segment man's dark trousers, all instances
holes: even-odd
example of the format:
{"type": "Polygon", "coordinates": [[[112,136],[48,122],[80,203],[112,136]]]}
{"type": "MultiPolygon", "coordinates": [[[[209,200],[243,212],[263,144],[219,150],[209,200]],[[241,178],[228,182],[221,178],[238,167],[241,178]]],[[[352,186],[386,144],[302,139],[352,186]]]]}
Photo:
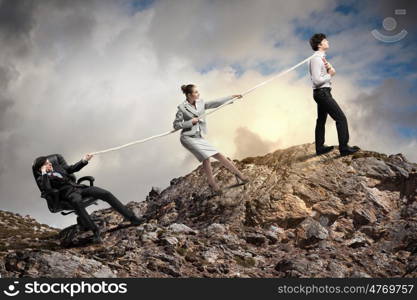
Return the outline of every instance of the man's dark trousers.
{"type": "Polygon", "coordinates": [[[95,232],[99,229],[97,226],[92,220],[90,216],[87,212],[85,208],[82,204],[82,197],[86,197],[91,196],[102,200],[106,202],[110,205],[117,211],[124,216],[127,220],[131,220],[134,216],[133,212],[128,208],[123,205],[112,193],[104,189],[94,186],[83,188],[77,189],[73,192],[67,196],[66,200],[71,203],[84,224],[88,225],[89,228],[95,232]]]}
{"type": "Polygon", "coordinates": [[[339,145],[339,151],[345,150],[348,146],[349,136],[348,125],[347,120],[345,115],[331,94],[331,88],[326,87],[324,88],[313,89],[313,97],[317,104],[317,108],[318,116],[316,124],[315,133],[315,137],[316,151],[321,149],[323,147],[325,139],[325,125],[328,113],[335,121],[338,135],[339,145]]]}

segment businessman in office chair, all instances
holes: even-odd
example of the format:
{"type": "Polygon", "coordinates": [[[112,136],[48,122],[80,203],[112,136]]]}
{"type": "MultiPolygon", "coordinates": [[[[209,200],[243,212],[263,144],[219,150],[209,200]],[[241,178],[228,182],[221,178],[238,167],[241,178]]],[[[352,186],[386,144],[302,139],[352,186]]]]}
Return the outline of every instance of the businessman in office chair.
{"type": "Polygon", "coordinates": [[[103,240],[101,240],[99,227],[93,222],[90,216],[87,212],[82,202],[82,197],[93,197],[105,201],[134,225],[138,225],[144,222],[144,218],[138,218],[130,209],[125,206],[110,192],[99,187],[80,184],[73,181],[71,174],[80,170],[88,164],[93,155],[87,154],[79,161],[72,165],[67,165],[66,161],[61,155],[57,154],[55,159],[52,164],[45,155],[37,158],[34,163],[33,169],[38,171],[36,180],[43,194],[46,194],[53,189],[59,190],[59,201],[67,201],[74,209],[79,217],[86,226],[93,231],[94,235],[93,240],[94,243],[99,243],[103,240]]]}

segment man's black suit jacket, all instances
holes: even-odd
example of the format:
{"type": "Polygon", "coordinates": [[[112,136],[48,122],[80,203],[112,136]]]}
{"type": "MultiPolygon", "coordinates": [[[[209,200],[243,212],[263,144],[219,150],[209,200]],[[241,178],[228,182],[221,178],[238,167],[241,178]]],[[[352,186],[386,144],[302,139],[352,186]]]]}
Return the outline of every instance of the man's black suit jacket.
{"type": "Polygon", "coordinates": [[[47,174],[42,175],[39,170],[39,175],[36,179],[38,183],[42,190],[42,194],[46,194],[52,189],[58,189],[60,198],[65,199],[72,192],[78,188],[84,188],[88,186],[81,184],[77,184],[70,175],[71,174],[80,170],[89,163],[86,161],[81,160],[76,163],[72,165],[68,165],[64,158],[60,155],[56,153],[57,160],[51,160],[54,172],[58,172],[64,177],[51,176],[47,174]]]}

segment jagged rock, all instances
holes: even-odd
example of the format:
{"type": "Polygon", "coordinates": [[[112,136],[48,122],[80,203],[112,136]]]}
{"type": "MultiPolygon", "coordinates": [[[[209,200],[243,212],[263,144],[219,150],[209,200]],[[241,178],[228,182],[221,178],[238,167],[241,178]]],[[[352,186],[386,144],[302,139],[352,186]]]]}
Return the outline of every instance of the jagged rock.
{"type": "Polygon", "coordinates": [[[248,233],[245,237],[245,239],[248,243],[253,244],[257,246],[261,246],[267,242],[267,238],[263,235],[258,233],[248,233]]]}
{"type": "Polygon", "coordinates": [[[383,226],[382,228],[380,225],[376,225],[375,224],[371,225],[366,225],[361,227],[360,230],[360,231],[364,233],[371,238],[376,241],[382,238],[386,232],[386,231],[383,226]]]}
{"type": "Polygon", "coordinates": [[[142,242],[155,242],[159,239],[158,236],[157,232],[145,232],[147,233],[143,233],[141,237],[142,242]]]}
{"type": "Polygon", "coordinates": [[[414,169],[407,177],[403,177],[401,184],[400,196],[403,201],[404,205],[401,210],[401,216],[405,218],[417,218],[417,173],[414,169]]]}
{"type": "Polygon", "coordinates": [[[269,229],[269,230],[266,231],[265,235],[268,239],[270,244],[273,244],[279,241],[283,236],[285,231],[283,230],[285,229],[275,226],[271,225],[269,229]]]}
{"type": "Polygon", "coordinates": [[[306,205],[304,201],[298,197],[291,194],[288,194],[277,202],[274,206],[274,213],[268,221],[275,222],[281,226],[286,227],[294,227],[300,223],[304,219],[310,215],[311,211],[306,205]]]}
{"type": "Polygon", "coordinates": [[[235,262],[239,265],[245,268],[250,268],[255,266],[256,264],[256,260],[251,253],[239,250],[236,250],[232,252],[234,256],[235,262]]]}
{"type": "Polygon", "coordinates": [[[305,258],[301,257],[294,257],[290,259],[284,259],[277,263],[274,269],[279,272],[284,274],[283,278],[284,277],[311,277],[319,272],[323,267],[323,262],[320,260],[316,260],[313,262],[305,258]]]}
{"type": "Polygon", "coordinates": [[[410,204],[403,207],[400,212],[402,217],[407,218],[416,218],[417,216],[417,201],[415,201],[410,204]]]}
{"type": "Polygon", "coordinates": [[[150,193],[149,191],[148,197],[153,198],[159,196],[160,192],[160,188],[156,187],[152,187],[150,193]]]}
{"type": "Polygon", "coordinates": [[[315,220],[309,217],[300,224],[297,229],[297,235],[298,243],[300,247],[305,247],[312,244],[316,243],[321,240],[327,239],[329,235],[328,230],[315,220]]]}
{"type": "Polygon", "coordinates": [[[277,235],[283,234],[285,232],[284,229],[273,225],[271,225],[268,231],[268,233],[274,234],[277,235]]]}
{"type": "Polygon", "coordinates": [[[378,208],[381,209],[384,213],[388,213],[394,209],[396,208],[391,206],[395,203],[393,203],[387,196],[387,195],[386,191],[383,192],[374,187],[366,187],[362,182],[362,186],[366,194],[366,196],[367,200],[371,200],[375,205],[377,209],[378,208]]]}
{"type": "Polygon", "coordinates": [[[203,251],[203,256],[206,261],[210,263],[215,263],[219,255],[219,251],[214,248],[210,248],[210,249],[204,252],[203,251]]]}
{"type": "Polygon", "coordinates": [[[346,241],[346,245],[349,247],[354,248],[362,247],[370,244],[371,242],[366,237],[363,233],[358,232],[357,234],[356,232],[353,238],[346,241]]]}
{"type": "Polygon", "coordinates": [[[175,237],[170,236],[162,238],[162,242],[168,245],[172,245],[170,246],[177,245],[179,243],[178,239],[175,237]]]}
{"type": "Polygon", "coordinates": [[[168,229],[172,231],[172,232],[179,233],[192,234],[196,234],[196,231],[187,226],[183,224],[174,223],[174,224],[169,225],[168,229]]]}
{"type": "Polygon", "coordinates": [[[406,268],[406,272],[404,275],[404,277],[415,278],[417,278],[417,253],[413,253],[413,255],[410,255],[407,260],[405,262],[407,266],[406,268]]]}
{"type": "Polygon", "coordinates": [[[313,205],[312,209],[318,213],[314,218],[318,219],[319,223],[324,226],[328,226],[332,224],[337,218],[340,215],[345,211],[345,207],[340,199],[336,197],[331,197],[330,199],[319,202],[313,205]]]}
{"type": "Polygon", "coordinates": [[[221,224],[215,223],[211,224],[205,229],[206,236],[207,235],[209,237],[215,235],[221,235],[225,234],[227,230],[225,226],[221,224]]]}
{"type": "Polygon", "coordinates": [[[356,208],[353,212],[353,219],[355,227],[359,227],[362,225],[366,225],[372,223],[374,223],[376,221],[376,217],[374,212],[370,209],[367,209],[363,207],[358,207],[360,208],[356,208]]]}
{"type": "Polygon", "coordinates": [[[53,278],[64,277],[116,277],[113,271],[107,266],[98,261],[74,255],[57,252],[48,252],[42,251],[40,252],[35,252],[15,253],[9,254],[6,258],[7,261],[6,268],[19,276],[41,277],[49,277],[53,278]]]}
{"type": "Polygon", "coordinates": [[[373,276],[371,276],[365,272],[361,271],[354,271],[351,275],[350,277],[355,278],[370,278],[373,276]]]}
{"type": "MultiPolygon", "coordinates": [[[[264,155],[236,161],[237,167],[252,180],[246,185],[224,190],[223,195],[212,197],[200,165],[189,174],[173,179],[166,189],[152,188],[145,201],[127,203],[137,216],[145,216],[146,222],[139,226],[130,226],[121,215],[110,208],[95,211],[92,215],[102,230],[103,244],[91,244],[91,232],[78,228],[69,245],[62,245],[60,239],[64,233],[71,232],[71,227],[61,230],[36,222],[32,217],[0,211],[0,277],[244,277],[417,277],[417,165],[409,162],[400,154],[390,156],[370,151],[360,151],[351,156],[341,157],[335,151],[316,157],[314,144],[303,144],[264,155]]],[[[219,186],[225,187],[235,183],[235,176],[214,161],[213,166],[219,186]]]]}
{"type": "Polygon", "coordinates": [[[359,158],[353,163],[359,168],[357,168],[360,174],[360,175],[364,175],[369,176],[373,178],[384,178],[391,177],[395,176],[395,172],[386,164],[384,160],[379,157],[367,157],[365,158],[359,158]]]}
{"type": "Polygon", "coordinates": [[[331,261],[327,266],[327,270],[332,274],[334,278],[342,278],[347,277],[348,272],[349,274],[349,269],[345,266],[342,264],[331,261]]]}

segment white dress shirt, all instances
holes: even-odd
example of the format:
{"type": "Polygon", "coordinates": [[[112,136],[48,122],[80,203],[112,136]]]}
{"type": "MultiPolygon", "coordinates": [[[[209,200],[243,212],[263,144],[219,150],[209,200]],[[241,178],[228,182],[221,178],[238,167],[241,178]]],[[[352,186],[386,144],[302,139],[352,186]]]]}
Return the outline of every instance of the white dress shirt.
{"type": "Polygon", "coordinates": [[[49,172],[42,171],[42,175],[48,174],[46,175],[51,176],[55,176],[60,178],[64,178],[63,177],[60,173],[55,171],[49,172]]]}
{"type": "Polygon", "coordinates": [[[308,66],[312,84],[313,89],[327,87],[331,87],[331,75],[327,73],[327,71],[324,63],[322,59],[326,57],[326,56],[325,52],[319,51],[315,51],[316,56],[310,59],[308,66]]]}

